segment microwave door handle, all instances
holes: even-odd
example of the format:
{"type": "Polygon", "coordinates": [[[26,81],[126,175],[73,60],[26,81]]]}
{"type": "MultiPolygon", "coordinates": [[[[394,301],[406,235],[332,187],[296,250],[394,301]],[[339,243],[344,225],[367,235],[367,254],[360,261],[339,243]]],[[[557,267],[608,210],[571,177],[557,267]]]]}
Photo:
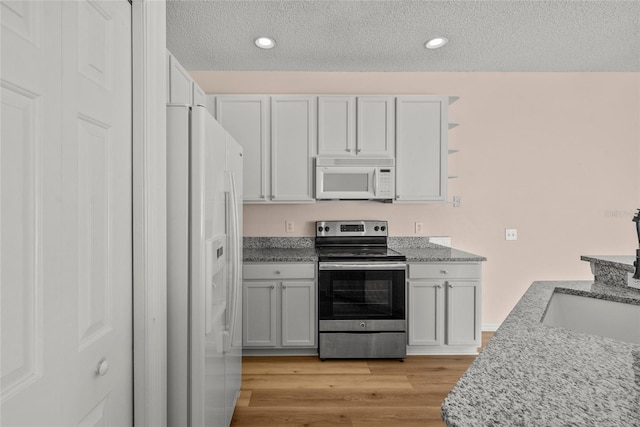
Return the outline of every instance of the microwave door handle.
{"type": "Polygon", "coordinates": [[[378,169],[374,168],[373,173],[373,192],[374,196],[377,196],[377,170],[378,169]]]}

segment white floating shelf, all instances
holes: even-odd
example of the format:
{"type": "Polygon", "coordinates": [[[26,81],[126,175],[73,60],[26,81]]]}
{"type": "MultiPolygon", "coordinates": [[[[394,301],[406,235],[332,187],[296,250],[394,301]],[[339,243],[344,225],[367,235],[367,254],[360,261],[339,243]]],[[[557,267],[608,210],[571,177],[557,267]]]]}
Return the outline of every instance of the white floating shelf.
{"type": "Polygon", "coordinates": [[[451,129],[455,128],[455,127],[459,126],[459,123],[455,122],[449,122],[448,124],[448,128],[451,129]]]}
{"type": "Polygon", "coordinates": [[[459,150],[455,149],[449,149],[448,152],[448,154],[453,154],[459,152],[459,150]]]}
{"type": "Polygon", "coordinates": [[[451,175],[447,177],[450,179],[456,179],[459,177],[456,175],[451,175]]]}
{"type": "Polygon", "coordinates": [[[449,99],[449,105],[450,105],[457,101],[460,97],[458,96],[450,96],[448,97],[449,99]]]}

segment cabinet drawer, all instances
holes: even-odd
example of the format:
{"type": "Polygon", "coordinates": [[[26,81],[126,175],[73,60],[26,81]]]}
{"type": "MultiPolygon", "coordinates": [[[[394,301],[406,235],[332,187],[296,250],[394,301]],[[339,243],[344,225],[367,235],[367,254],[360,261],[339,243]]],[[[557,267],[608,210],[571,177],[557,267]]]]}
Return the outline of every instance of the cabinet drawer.
{"type": "Polygon", "coordinates": [[[481,278],[481,263],[409,263],[409,279],[422,278],[438,278],[442,279],[453,278],[481,278]]]}
{"type": "Polygon", "coordinates": [[[243,269],[243,279],[279,279],[302,278],[315,278],[316,263],[293,263],[289,264],[261,263],[256,264],[244,264],[243,269]]]}

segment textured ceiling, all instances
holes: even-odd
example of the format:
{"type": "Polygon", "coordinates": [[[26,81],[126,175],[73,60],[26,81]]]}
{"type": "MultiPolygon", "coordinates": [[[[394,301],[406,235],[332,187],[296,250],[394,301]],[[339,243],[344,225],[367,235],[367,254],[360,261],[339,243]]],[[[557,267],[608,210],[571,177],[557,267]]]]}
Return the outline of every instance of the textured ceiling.
{"type": "Polygon", "coordinates": [[[169,0],[167,4],[167,47],[188,70],[235,71],[489,71],[594,71],[640,71],[640,0],[553,0],[549,1],[527,0],[428,0],[416,1],[394,0],[278,0],[169,0]],[[424,48],[425,41],[435,36],[445,36],[451,41],[444,48],[432,51],[424,48]],[[252,41],[262,35],[273,37],[278,45],[272,50],[259,50],[252,41]]]}

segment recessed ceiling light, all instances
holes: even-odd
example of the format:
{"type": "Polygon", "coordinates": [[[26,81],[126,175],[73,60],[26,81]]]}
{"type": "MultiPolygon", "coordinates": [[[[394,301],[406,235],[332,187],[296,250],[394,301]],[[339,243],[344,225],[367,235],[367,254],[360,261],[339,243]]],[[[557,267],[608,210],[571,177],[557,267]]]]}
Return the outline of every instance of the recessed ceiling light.
{"type": "Polygon", "coordinates": [[[448,39],[444,37],[438,37],[431,39],[425,43],[425,47],[428,49],[437,49],[442,47],[448,43],[448,39]]]}
{"type": "Polygon", "coordinates": [[[259,37],[254,40],[255,45],[260,48],[263,49],[270,49],[274,47],[275,45],[275,40],[269,37],[259,37]]]}

